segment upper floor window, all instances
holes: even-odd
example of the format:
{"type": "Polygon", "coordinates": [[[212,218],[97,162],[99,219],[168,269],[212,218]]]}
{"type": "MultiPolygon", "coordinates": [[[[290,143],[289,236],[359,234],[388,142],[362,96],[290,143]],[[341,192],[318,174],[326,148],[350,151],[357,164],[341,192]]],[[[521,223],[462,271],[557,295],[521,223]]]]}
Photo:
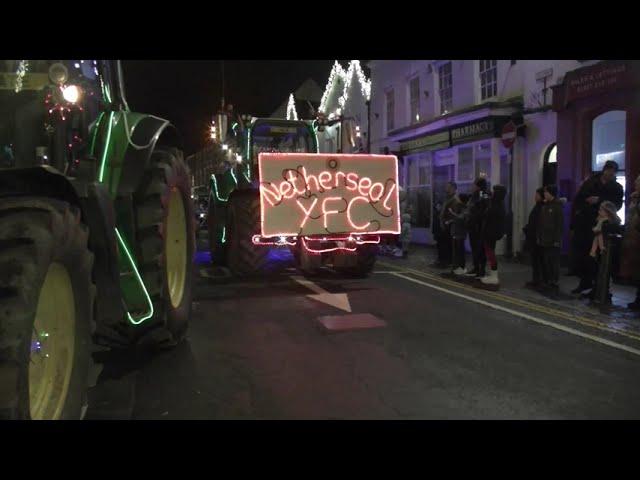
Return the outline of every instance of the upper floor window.
{"type": "Polygon", "coordinates": [[[438,67],[439,86],[440,106],[440,110],[441,114],[446,114],[452,110],[452,66],[451,61],[438,67]]]}
{"type": "Polygon", "coordinates": [[[479,70],[480,74],[481,100],[493,97],[497,95],[497,60],[480,60],[480,66],[479,70]]]}
{"type": "Polygon", "coordinates": [[[415,78],[411,79],[409,84],[410,102],[410,123],[415,123],[420,121],[420,95],[419,77],[417,75],[415,78]]]}
{"type": "Polygon", "coordinates": [[[395,102],[394,91],[395,90],[391,89],[386,92],[386,126],[387,131],[391,131],[395,128],[395,124],[394,120],[395,114],[395,102]]]}

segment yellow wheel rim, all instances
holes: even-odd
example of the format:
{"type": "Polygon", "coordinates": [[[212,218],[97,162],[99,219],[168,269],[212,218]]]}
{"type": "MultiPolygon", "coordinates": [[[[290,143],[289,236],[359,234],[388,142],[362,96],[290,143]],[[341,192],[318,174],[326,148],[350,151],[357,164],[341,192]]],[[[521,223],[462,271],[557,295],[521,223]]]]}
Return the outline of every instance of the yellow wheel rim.
{"type": "Polygon", "coordinates": [[[67,398],[73,366],[75,339],[75,307],[73,289],[69,275],[65,267],[58,263],[52,263],[47,272],[39,296],[32,335],[30,361],[28,370],[29,386],[30,414],[32,419],[60,419],[67,398]]]}
{"type": "Polygon", "coordinates": [[[180,190],[174,187],[172,188],[169,200],[165,237],[165,267],[170,299],[172,305],[175,309],[180,305],[183,296],[186,277],[187,263],[187,225],[183,200],[180,190]]]}

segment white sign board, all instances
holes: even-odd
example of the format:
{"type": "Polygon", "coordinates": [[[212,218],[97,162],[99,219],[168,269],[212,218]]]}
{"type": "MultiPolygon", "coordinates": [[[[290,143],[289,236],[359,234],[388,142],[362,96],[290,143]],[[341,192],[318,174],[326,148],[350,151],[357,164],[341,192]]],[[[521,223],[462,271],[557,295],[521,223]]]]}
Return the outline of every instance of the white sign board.
{"type": "Polygon", "coordinates": [[[260,153],[258,161],[260,180],[262,235],[266,237],[285,236],[352,234],[400,234],[398,182],[398,161],[394,155],[372,155],[277,153],[260,153]]]}

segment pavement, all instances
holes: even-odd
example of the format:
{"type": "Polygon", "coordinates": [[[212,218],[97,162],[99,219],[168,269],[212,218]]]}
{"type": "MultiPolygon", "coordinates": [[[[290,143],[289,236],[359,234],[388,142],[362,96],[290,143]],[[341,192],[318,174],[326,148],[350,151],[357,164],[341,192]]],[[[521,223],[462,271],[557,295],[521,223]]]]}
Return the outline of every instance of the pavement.
{"type": "Polygon", "coordinates": [[[188,340],[172,350],[150,358],[120,356],[121,380],[112,374],[109,381],[120,388],[105,388],[93,405],[102,405],[102,413],[90,408],[86,418],[108,418],[109,402],[114,405],[112,418],[157,419],[640,419],[640,336],[632,318],[609,320],[578,300],[554,301],[520,288],[526,279],[526,266],[503,262],[502,287],[498,292],[485,291],[440,276],[441,271],[429,269],[433,251],[415,247],[407,261],[380,257],[375,270],[367,279],[344,279],[328,269],[313,277],[302,278],[285,251],[273,255],[282,265],[273,275],[250,279],[234,279],[210,268],[202,254],[188,340]],[[327,318],[334,325],[358,324],[358,329],[327,330],[327,318]],[[375,318],[375,328],[361,328],[364,318],[375,318]],[[132,390],[135,398],[114,398],[132,390]]]}
{"type": "MultiPolygon", "coordinates": [[[[632,286],[612,283],[611,287],[612,299],[612,306],[597,306],[588,300],[570,293],[578,284],[578,277],[566,275],[567,269],[562,267],[559,285],[560,293],[555,298],[525,287],[526,282],[531,281],[531,267],[527,264],[502,257],[498,257],[500,284],[500,293],[513,298],[543,306],[549,306],[564,312],[600,323],[614,330],[640,335],[640,313],[628,310],[626,305],[635,300],[636,288],[632,286]]],[[[404,259],[387,256],[380,256],[378,264],[386,264],[436,275],[448,274],[449,270],[430,266],[437,260],[437,250],[433,247],[412,245],[408,258],[404,259]]],[[[468,265],[472,262],[469,254],[466,260],[468,265]]]]}

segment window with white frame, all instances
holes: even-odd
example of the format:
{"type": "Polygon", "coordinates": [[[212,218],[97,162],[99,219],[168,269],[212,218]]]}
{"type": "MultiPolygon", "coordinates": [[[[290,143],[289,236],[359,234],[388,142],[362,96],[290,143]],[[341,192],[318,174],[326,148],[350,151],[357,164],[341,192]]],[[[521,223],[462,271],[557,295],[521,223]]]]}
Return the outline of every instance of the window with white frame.
{"type": "Polygon", "coordinates": [[[448,62],[438,67],[439,88],[440,106],[440,110],[441,114],[446,114],[452,110],[452,62],[448,62]]]}
{"type": "Polygon", "coordinates": [[[386,127],[387,131],[391,131],[395,128],[395,124],[394,120],[395,114],[395,100],[394,91],[395,90],[391,89],[386,91],[386,127]]]}
{"type": "Polygon", "coordinates": [[[419,77],[417,76],[410,80],[409,85],[410,111],[410,123],[416,123],[420,121],[420,95],[419,97],[420,92],[419,77]]]}
{"type": "Polygon", "coordinates": [[[479,67],[481,95],[481,100],[493,97],[497,95],[497,60],[480,60],[479,67]]]}

